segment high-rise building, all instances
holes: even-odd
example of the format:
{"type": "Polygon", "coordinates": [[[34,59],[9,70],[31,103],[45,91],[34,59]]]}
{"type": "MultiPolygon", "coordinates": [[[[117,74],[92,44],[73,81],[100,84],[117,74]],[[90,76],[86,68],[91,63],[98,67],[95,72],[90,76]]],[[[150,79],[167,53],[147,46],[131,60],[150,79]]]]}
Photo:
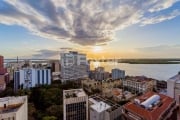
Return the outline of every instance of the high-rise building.
{"type": "Polygon", "coordinates": [[[106,99],[99,96],[91,96],[89,99],[89,114],[90,120],[121,120],[121,106],[106,99]]]}
{"type": "Polygon", "coordinates": [[[84,89],[74,89],[70,90],[64,90],[63,93],[63,110],[64,120],[88,120],[88,97],[84,91],[82,90],[84,89]]]}
{"type": "Polygon", "coordinates": [[[27,96],[21,96],[19,97],[10,97],[0,98],[0,120],[28,120],[28,109],[27,100],[28,102],[27,96]]]}
{"type": "Polygon", "coordinates": [[[104,67],[99,67],[95,68],[95,70],[90,71],[90,72],[89,76],[90,74],[89,78],[94,79],[100,81],[105,80],[109,78],[110,78],[110,73],[105,71],[104,67]]]}
{"type": "Polygon", "coordinates": [[[0,56],[0,75],[5,75],[3,74],[7,73],[7,69],[5,68],[4,67],[4,57],[2,56],[0,56]]]}
{"type": "Polygon", "coordinates": [[[77,52],[71,51],[67,53],[61,53],[61,72],[62,82],[66,82],[68,80],[76,80],[86,78],[88,77],[88,63],[86,59],[86,54],[82,54],[77,52]]]}
{"type": "Polygon", "coordinates": [[[49,69],[43,69],[39,68],[41,69],[27,68],[23,68],[25,69],[21,69],[14,72],[14,87],[15,91],[20,88],[23,89],[29,88],[41,85],[47,85],[51,84],[51,70],[49,69]]]}
{"type": "Polygon", "coordinates": [[[124,70],[116,69],[112,69],[112,78],[113,80],[120,79],[124,79],[125,77],[125,71],[124,70]]]}
{"type": "Polygon", "coordinates": [[[6,85],[5,78],[3,75],[0,75],[0,92],[5,90],[6,89],[6,85]]]}
{"type": "Polygon", "coordinates": [[[167,95],[170,97],[174,98],[176,101],[178,105],[180,101],[179,102],[180,88],[180,71],[178,74],[172,77],[168,80],[167,81],[167,95]]]}
{"type": "Polygon", "coordinates": [[[126,120],[177,120],[177,110],[176,101],[173,99],[167,96],[162,94],[158,94],[153,92],[149,92],[141,96],[134,99],[134,102],[130,102],[124,105],[123,108],[122,113],[123,111],[123,116],[124,116],[126,120]]]}
{"type": "Polygon", "coordinates": [[[60,61],[56,60],[58,61],[52,61],[51,64],[51,72],[60,72],[60,61]]]}
{"type": "Polygon", "coordinates": [[[9,82],[9,73],[7,72],[7,68],[4,68],[4,57],[2,56],[0,56],[0,91],[1,91],[5,90],[7,82],[8,84],[9,82]]]}
{"type": "Polygon", "coordinates": [[[3,68],[4,60],[3,56],[0,55],[0,68],[3,68]]]}

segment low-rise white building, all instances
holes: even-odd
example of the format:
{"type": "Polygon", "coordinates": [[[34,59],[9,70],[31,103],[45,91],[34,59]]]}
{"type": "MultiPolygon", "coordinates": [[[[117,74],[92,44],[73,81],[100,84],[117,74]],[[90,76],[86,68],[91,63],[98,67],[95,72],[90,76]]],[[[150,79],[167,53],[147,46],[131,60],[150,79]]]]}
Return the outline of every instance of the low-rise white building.
{"type": "Polygon", "coordinates": [[[154,86],[154,81],[155,80],[146,78],[140,77],[131,77],[129,78],[125,79],[127,80],[123,80],[123,89],[128,91],[132,91],[131,92],[136,94],[137,93],[144,93],[148,91],[152,91],[154,86]]]}
{"type": "Polygon", "coordinates": [[[178,74],[172,77],[168,80],[167,81],[167,95],[170,97],[175,99],[177,104],[179,104],[180,100],[179,101],[180,89],[180,71],[178,74]]]}
{"type": "Polygon", "coordinates": [[[89,99],[89,112],[90,120],[120,120],[121,118],[121,106],[120,106],[117,104],[110,101],[99,96],[91,96],[89,99]]]}
{"type": "Polygon", "coordinates": [[[19,97],[10,97],[0,98],[0,120],[28,120],[28,113],[27,96],[21,96],[19,97]]]}
{"type": "Polygon", "coordinates": [[[14,72],[14,86],[15,90],[19,89],[19,88],[23,89],[30,88],[41,85],[47,85],[45,84],[50,85],[51,83],[51,71],[50,69],[32,68],[23,68],[25,69],[21,69],[14,72]]]}

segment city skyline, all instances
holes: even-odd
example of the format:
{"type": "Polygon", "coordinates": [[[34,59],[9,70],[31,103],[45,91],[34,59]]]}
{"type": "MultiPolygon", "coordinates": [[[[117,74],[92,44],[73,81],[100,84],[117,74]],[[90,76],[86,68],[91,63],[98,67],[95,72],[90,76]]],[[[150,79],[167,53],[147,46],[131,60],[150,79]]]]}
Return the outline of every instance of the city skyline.
{"type": "Polygon", "coordinates": [[[176,58],[180,57],[178,53],[180,49],[180,33],[179,35],[180,27],[180,4],[179,0],[172,0],[162,1],[158,0],[146,1],[121,0],[91,1],[83,1],[77,0],[73,1],[65,0],[54,0],[40,1],[38,2],[30,0],[2,0],[0,3],[0,39],[1,45],[0,50],[2,55],[6,58],[16,58],[17,55],[21,58],[52,58],[59,59],[60,48],[72,48],[72,49],[87,53],[88,58],[176,58]]]}

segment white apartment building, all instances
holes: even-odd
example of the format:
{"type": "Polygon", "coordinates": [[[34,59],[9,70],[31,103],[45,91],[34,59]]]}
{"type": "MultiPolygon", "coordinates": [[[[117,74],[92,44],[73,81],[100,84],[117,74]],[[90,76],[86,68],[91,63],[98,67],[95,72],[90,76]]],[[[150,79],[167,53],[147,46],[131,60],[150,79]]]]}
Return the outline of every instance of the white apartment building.
{"type": "Polygon", "coordinates": [[[123,70],[118,69],[116,68],[117,69],[112,69],[111,74],[112,72],[112,78],[113,80],[120,79],[124,79],[125,77],[125,71],[123,70]]]}
{"type": "Polygon", "coordinates": [[[136,94],[137,93],[144,93],[148,91],[152,91],[153,90],[154,82],[153,80],[149,79],[142,79],[128,78],[130,79],[123,80],[123,89],[134,93],[136,94]]]}
{"type": "Polygon", "coordinates": [[[30,88],[41,85],[47,85],[45,84],[50,85],[51,83],[51,71],[50,69],[32,68],[23,68],[25,69],[21,69],[14,72],[14,86],[15,90],[19,89],[19,88],[23,89],[30,88]]]}
{"type": "Polygon", "coordinates": [[[10,97],[0,98],[0,120],[28,120],[28,109],[27,100],[28,102],[27,96],[21,96],[19,97],[10,97]]]}
{"type": "Polygon", "coordinates": [[[86,54],[82,54],[77,52],[71,51],[67,53],[61,53],[61,72],[62,82],[66,82],[68,80],[75,80],[85,78],[89,77],[88,76],[89,66],[86,59],[86,54]]]}
{"type": "Polygon", "coordinates": [[[178,74],[172,77],[168,80],[167,81],[167,95],[170,97],[175,99],[177,104],[179,104],[180,102],[179,98],[180,94],[180,71],[178,74]]]}
{"type": "Polygon", "coordinates": [[[63,118],[65,118],[62,120],[88,120],[88,97],[84,91],[82,90],[84,89],[73,89],[71,90],[64,90],[63,93],[63,116],[64,114],[63,118]]]}
{"type": "Polygon", "coordinates": [[[121,106],[115,103],[113,103],[110,101],[99,96],[91,96],[89,99],[89,114],[90,120],[121,120],[121,106]]]}

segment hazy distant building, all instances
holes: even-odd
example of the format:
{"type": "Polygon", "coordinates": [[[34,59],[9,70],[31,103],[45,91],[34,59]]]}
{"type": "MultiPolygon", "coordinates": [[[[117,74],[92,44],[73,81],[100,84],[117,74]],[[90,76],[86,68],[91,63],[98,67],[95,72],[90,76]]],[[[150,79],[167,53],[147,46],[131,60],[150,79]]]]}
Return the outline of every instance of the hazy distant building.
{"type": "Polygon", "coordinates": [[[5,87],[4,86],[9,83],[10,79],[9,81],[10,77],[9,79],[9,73],[7,72],[7,68],[4,68],[4,57],[2,56],[0,56],[0,87],[1,85],[0,89],[2,89],[0,91],[4,89],[5,87]]]}
{"type": "Polygon", "coordinates": [[[14,72],[14,86],[15,90],[20,89],[18,88],[24,89],[33,87],[41,85],[50,85],[51,83],[51,70],[49,69],[41,69],[27,68],[23,68],[25,69],[21,69],[14,72]]]}
{"type": "Polygon", "coordinates": [[[0,55],[0,68],[3,68],[4,67],[3,63],[4,65],[4,60],[3,56],[0,55]]]}
{"type": "Polygon", "coordinates": [[[60,61],[56,60],[58,61],[52,61],[51,64],[51,72],[60,72],[60,61]]]}
{"type": "Polygon", "coordinates": [[[5,90],[6,89],[6,85],[5,78],[3,75],[0,75],[0,92],[5,90]]]}
{"type": "Polygon", "coordinates": [[[134,99],[134,102],[130,102],[124,105],[123,108],[122,113],[123,111],[123,115],[125,118],[125,120],[177,120],[177,110],[176,101],[173,99],[169,97],[162,94],[158,94],[153,92],[149,92],[141,96],[134,99]]]}
{"type": "Polygon", "coordinates": [[[74,80],[86,78],[88,77],[89,66],[86,59],[86,54],[82,54],[74,51],[71,51],[67,53],[61,53],[61,72],[62,82],[66,82],[68,80],[74,80]]]}
{"type": "Polygon", "coordinates": [[[27,103],[28,99],[27,96],[21,96],[19,97],[10,97],[0,98],[0,120],[28,120],[28,107],[27,103]]]}
{"type": "Polygon", "coordinates": [[[180,71],[178,74],[172,77],[168,80],[167,81],[167,95],[175,99],[178,105],[180,101],[179,102],[180,88],[180,71]]]}
{"type": "Polygon", "coordinates": [[[84,89],[73,89],[71,90],[64,90],[63,93],[63,111],[64,119],[62,120],[88,120],[88,97],[84,91],[82,90],[84,89]]]}
{"type": "Polygon", "coordinates": [[[89,114],[90,120],[121,120],[121,106],[106,99],[99,96],[91,96],[89,99],[89,114]]]}
{"type": "Polygon", "coordinates": [[[89,77],[92,79],[99,80],[100,81],[108,79],[110,77],[110,73],[105,71],[104,67],[98,67],[96,68],[95,69],[95,70],[90,71],[89,77]]]}
{"type": "Polygon", "coordinates": [[[7,69],[5,68],[4,67],[4,57],[2,56],[0,56],[0,75],[2,75],[6,73],[7,73],[7,69]]]}
{"type": "Polygon", "coordinates": [[[125,71],[124,70],[116,69],[112,69],[111,74],[112,72],[112,78],[113,80],[118,79],[124,79],[125,77],[125,71]]]}

